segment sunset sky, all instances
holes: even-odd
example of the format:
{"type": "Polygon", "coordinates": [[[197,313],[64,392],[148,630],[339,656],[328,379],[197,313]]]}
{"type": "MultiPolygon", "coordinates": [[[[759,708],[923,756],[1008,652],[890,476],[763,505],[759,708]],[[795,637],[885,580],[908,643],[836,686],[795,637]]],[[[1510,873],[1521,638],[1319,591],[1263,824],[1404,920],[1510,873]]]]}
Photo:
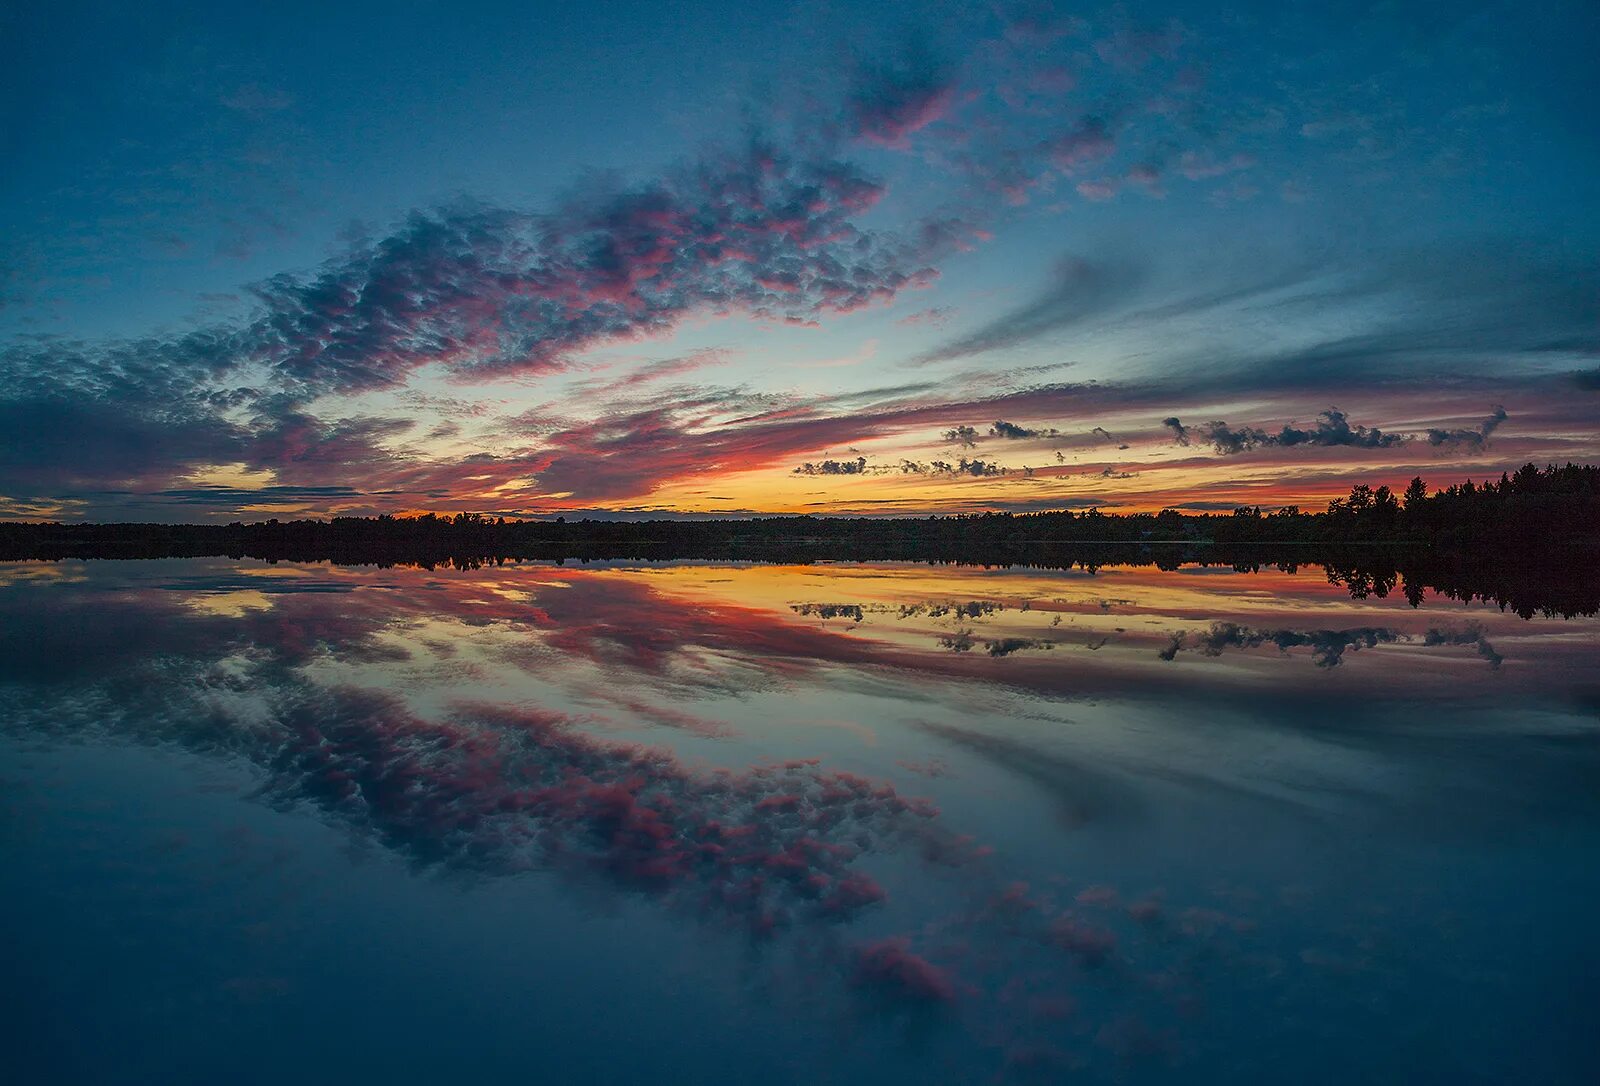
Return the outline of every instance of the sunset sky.
{"type": "Polygon", "coordinates": [[[191,521],[432,510],[530,516],[797,513],[917,514],[995,509],[1316,506],[1352,484],[1481,478],[1527,462],[1600,461],[1599,7],[1590,2],[1192,5],[685,3],[268,5],[11,4],[0,28],[0,518],[191,521]]]}

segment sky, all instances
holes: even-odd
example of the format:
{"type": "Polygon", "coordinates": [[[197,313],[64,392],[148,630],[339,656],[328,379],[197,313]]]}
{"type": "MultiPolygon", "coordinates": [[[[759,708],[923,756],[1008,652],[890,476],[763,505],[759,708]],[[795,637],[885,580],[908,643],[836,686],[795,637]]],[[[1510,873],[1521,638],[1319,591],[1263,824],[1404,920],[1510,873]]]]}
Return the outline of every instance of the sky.
{"type": "Polygon", "coordinates": [[[0,518],[214,521],[425,511],[576,517],[784,513],[916,515],[984,510],[1316,507],[1356,482],[1445,484],[1534,462],[1600,461],[1600,78],[1591,62],[1600,10],[1588,2],[1303,4],[745,3],[210,5],[8,5],[0,26],[0,518]]]}

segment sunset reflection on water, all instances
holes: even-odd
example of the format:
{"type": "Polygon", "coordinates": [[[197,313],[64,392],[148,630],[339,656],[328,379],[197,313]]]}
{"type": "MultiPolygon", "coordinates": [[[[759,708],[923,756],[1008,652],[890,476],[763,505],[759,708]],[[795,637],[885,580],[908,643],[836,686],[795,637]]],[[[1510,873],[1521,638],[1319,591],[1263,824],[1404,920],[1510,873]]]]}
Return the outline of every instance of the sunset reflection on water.
{"type": "Polygon", "coordinates": [[[1586,861],[1598,839],[1596,619],[1519,616],[1482,604],[1352,595],[1315,566],[1241,574],[1225,567],[1053,569],[911,564],[525,563],[434,570],[178,560],[14,564],[0,568],[8,851],[5,920],[38,935],[11,952],[14,991],[31,993],[18,1051],[44,1063],[62,1029],[95,1037],[118,1056],[78,1055],[92,1079],[116,1058],[127,1082],[153,1078],[177,1044],[198,1067],[220,1066],[239,1044],[264,1051],[246,1080],[285,1078],[306,1055],[270,1052],[275,1028],[336,1013],[324,1067],[361,1074],[388,1059],[400,1077],[527,1071],[529,1055],[504,1047],[507,1025],[576,1082],[642,1075],[665,1050],[699,1081],[1211,1080],[1349,1081],[1382,1071],[1415,1081],[1580,1080],[1597,945],[1583,905],[1600,885],[1586,861]],[[62,979],[95,976],[93,999],[62,979]],[[396,1037],[450,1036],[416,1049],[396,1037]]]}

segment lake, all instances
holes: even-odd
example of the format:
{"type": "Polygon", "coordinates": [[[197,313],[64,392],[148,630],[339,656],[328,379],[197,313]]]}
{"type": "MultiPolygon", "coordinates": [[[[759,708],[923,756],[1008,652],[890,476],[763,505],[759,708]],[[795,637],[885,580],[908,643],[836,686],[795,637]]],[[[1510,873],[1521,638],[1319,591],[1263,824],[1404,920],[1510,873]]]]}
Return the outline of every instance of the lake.
{"type": "Polygon", "coordinates": [[[194,558],[0,563],[0,772],[6,1056],[18,1083],[446,1082],[505,1078],[560,1083],[1387,1082],[1590,1082],[1600,1061],[1592,1020],[1600,1003],[1600,621],[1365,586],[1317,567],[1119,564],[1061,569],[901,562],[529,561],[434,569],[194,558]]]}

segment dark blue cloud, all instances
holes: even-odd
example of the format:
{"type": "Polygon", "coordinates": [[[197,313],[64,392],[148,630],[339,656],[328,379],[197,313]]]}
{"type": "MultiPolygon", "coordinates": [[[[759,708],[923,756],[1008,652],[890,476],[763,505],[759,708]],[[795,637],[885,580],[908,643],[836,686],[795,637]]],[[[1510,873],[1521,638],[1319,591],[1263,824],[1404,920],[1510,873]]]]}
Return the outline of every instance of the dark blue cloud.
{"type": "Polygon", "coordinates": [[[957,85],[949,69],[925,49],[910,47],[897,56],[863,63],[845,102],[846,120],[850,133],[857,138],[890,146],[902,146],[910,135],[939,120],[949,108],[957,92],[957,85]]]}
{"type": "Polygon", "coordinates": [[[1508,417],[1504,406],[1495,405],[1489,416],[1477,428],[1466,428],[1448,429],[1430,428],[1425,436],[1431,446],[1461,446],[1473,451],[1480,451],[1488,442],[1491,435],[1508,417]]]}
{"type": "Polygon", "coordinates": [[[1388,448],[1403,444],[1412,439],[1409,435],[1385,432],[1361,425],[1351,426],[1346,414],[1336,408],[1329,408],[1320,414],[1315,425],[1306,430],[1288,424],[1275,433],[1252,427],[1231,427],[1224,422],[1214,421],[1198,426],[1185,425],[1176,417],[1167,417],[1162,424],[1172,432],[1175,443],[1187,446],[1196,438],[1211,445],[1219,454],[1231,455],[1261,447],[1325,446],[1329,447],[1388,448]]]}

